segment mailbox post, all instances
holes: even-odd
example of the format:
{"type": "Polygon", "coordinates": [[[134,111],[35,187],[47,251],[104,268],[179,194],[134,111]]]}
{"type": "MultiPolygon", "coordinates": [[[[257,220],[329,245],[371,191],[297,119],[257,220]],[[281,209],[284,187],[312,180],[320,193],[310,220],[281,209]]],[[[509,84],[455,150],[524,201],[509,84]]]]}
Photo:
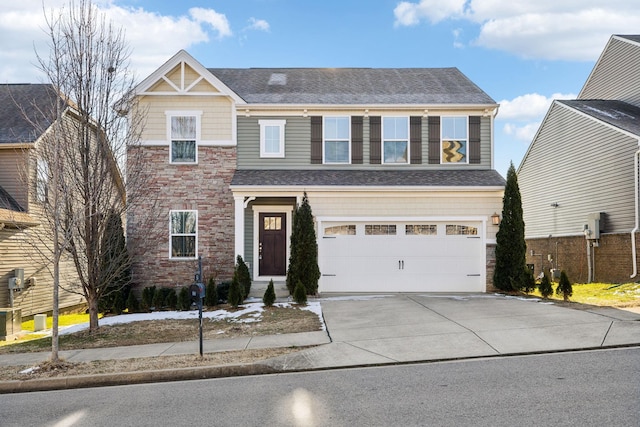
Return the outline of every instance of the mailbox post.
{"type": "Polygon", "coordinates": [[[199,351],[201,358],[203,355],[203,323],[202,314],[203,304],[203,300],[205,296],[205,287],[202,280],[202,256],[199,256],[198,261],[198,270],[195,275],[195,283],[191,285],[189,289],[191,298],[192,301],[196,302],[199,310],[199,351]]]}

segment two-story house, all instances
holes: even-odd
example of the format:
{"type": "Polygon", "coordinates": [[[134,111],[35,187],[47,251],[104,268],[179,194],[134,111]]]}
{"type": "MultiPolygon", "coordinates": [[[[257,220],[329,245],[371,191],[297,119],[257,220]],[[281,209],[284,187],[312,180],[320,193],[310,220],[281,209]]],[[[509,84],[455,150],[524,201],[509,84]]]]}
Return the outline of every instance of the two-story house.
{"type": "Polygon", "coordinates": [[[638,281],[638,233],[640,229],[639,199],[640,121],[640,35],[614,35],[609,40],[576,100],[557,100],[552,103],[518,170],[518,177],[522,198],[529,263],[535,266],[536,273],[553,268],[566,271],[571,280],[580,282],[599,281],[616,283],[638,281]]]}
{"type": "Polygon", "coordinates": [[[129,150],[142,150],[153,165],[150,190],[158,193],[159,235],[135,220],[142,212],[129,216],[129,242],[138,257],[134,270],[136,281],[144,286],[186,284],[192,280],[198,254],[202,256],[206,272],[224,280],[231,276],[236,255],[241,255],[249,265],[254,281],[284,280],[287,269],[293,209],[306,191],[315,218],[321,276],[318,292],[484,292],[491,283],[497,214],[501,209],[505,181],[493,168],[493,126],[498,104],[456,68],[375,69],[371,68],[344,68],[228,69],[206,68],[182,50],[138,85],[136,92],[142,109],[147,115],[142,144],[129,150]]]}
{"type": "MultiPolygon", "coordinates": [[[[50,251],[51,238],[47,231],[46,220],[42,215],[41,205],[47,196],[46,174],[42,173],[46,165],[46,159],[36,159],[36,145],[46,143],[46,135],[56,121],[52,106],[61,99],[50,84],[2,84],[0,88],[0,307],[20,309],[23,317],[52,310],[52,259],[50,251]]],[[[60,263],[61,271],[60,277],[62,288],[60,292],[59,305],[62,309],[84,303],[84,298],[77,294],[64,291],[77,285],[78,277],[72,259],[64,255],[60,263]]]]}

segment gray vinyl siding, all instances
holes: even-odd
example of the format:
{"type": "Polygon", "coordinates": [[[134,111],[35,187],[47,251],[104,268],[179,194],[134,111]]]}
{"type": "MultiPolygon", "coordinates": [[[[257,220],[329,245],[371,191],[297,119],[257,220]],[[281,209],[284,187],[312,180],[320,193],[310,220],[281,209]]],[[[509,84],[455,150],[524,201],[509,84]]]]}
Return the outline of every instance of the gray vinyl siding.
{"type": "Polygon", "coordinates": [[[628,41],[623,41],[613,38],[606,49],[579,95],[579,99],[611,99],[624,101],[640,107],[640,71],[640,47],[628,41]]]}
{"type": "MultiPolygon", "coordinates": [[[[311,164],[311,149],[310,136],[311,132],[310,117],[279,116],[275,117],[244,117],[238,116],[237,137],[238,141],[237,152],[238,169],[297,169],[302,168],[321,169],[326,168],[339,169],[343,168],[374,169],[399,167],[404,168],[408,167],[425,169],[434,168],[453,168],[466,167],[459,165],[452,165],[428,164],[428,124],[425,117],[422,122],[422,163],[409,166],[403,165],[399,166],[370,164],[370,147],[369,142],[370,136],[369,117],[363,117],[363,164],[353,165],[349,164],[341,165],[335,165],[311,164]],[[260,127],[258,122],[263,119],[286,120],[285,131],[285,158],[260,158],[260,127]]],[[[481,163],[465,166],[476,169],[491,169],[491,117],[481,117],[481,163]]]]}
{"type": "Polygon", "coordinates": [[[10,194],[21,207],[26,210],[28,209],[28,187],[25,181],[25,176],[27,173],[27,150],[15,149],[0,149],[0,180],[0,185],[6,192],[10,194]]]}
{"type": "Polygon", "coordinates": [[[634,153],[637,149],[637,143],[635,139],[558,104],[554,102],[518,172],[519,187],[521,191],[526,238],[562,235],[581,235],[588,213],[607,212],[604,232],[629,232],[634,226],[634,153]],[[557,203],[559,207],[551,207],[552,203],[557,203]]]}

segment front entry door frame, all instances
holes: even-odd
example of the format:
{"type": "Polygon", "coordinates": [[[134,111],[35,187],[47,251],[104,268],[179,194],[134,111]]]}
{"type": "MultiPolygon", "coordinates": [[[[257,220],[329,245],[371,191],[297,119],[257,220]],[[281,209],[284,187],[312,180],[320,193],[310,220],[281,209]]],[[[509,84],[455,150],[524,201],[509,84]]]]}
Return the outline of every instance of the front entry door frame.
{"type": "Polygon", "coordinates": [[[253,280],[261,281],[262,280],[266,281],[272,279],[278,281],[286,280],[286,275],[280,276],[272,276],[260,275],[259,245],[260,227],[260,214],[269,213],[281,213],[286,215],[286,267],[288,267],[288,262],[290,254],[290,242],[292,218],[292,213],[293,207],[284,205],[277,206],[257,205],[253,205],[253,252],[253,280]]]}

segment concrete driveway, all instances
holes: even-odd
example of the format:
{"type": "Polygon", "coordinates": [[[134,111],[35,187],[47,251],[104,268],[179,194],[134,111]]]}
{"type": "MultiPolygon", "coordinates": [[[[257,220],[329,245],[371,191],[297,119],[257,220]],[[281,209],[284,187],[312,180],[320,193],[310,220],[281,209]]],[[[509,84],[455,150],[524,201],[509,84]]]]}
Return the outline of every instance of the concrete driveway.
{"type": "Polygon", "coordinates": [[[373,296],[323,296],[320,303],[332,343],[273,360],[270,364],[279,369],[311,369],[382,364],[400,362],[425,361],[596,348],[640,344],[640,314],[622,310],[603,308],[591,310],[577,310],[534,299],[525,299],[492,294],[457,294],[451,295],[429,294],[397,294],[373,296]]]}

